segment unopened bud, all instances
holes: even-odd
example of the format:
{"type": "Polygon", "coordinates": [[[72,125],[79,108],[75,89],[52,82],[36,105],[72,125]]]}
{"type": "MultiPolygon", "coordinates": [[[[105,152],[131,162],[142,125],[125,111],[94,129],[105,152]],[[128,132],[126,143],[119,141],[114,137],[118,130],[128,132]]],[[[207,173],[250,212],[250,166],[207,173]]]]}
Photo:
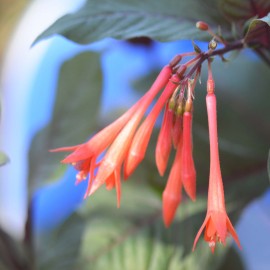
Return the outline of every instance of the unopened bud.
{"type": "Polygon", "coordinates": [[[213,39],[209,42],[208,47],[209,49],[214,50],[215,50],[217,46],[217,42],[213,39]]]}
{"type": "Polygon", "coordinates": [[[169,101],[168,106],[170,110],[174,111],[175,107],[176,104],[175,99],[174,97],[171,97],[169,101]]]}
{"type": "Polygon", "coordinates": [[[192,44],[195,52],[199,54],[201,53],[201,50],[198,45],[193,42],[195,41],[192,41],[192,44]]]}
{"type": "Polygon", "coordinates": [[[177,55],[171,60],[169,64],[171,67],[175,67],[181,60],[182,59],[182,55],[179,54],[177,55]]]}
{"type": "Polygon", "coordinates": [[[203,31],[207,31],[209,28],[208,24],[202,21],[198,21],[196,24],[196,26],[199,30],[203,31]]]}
{"type": "Polygon", "coordinates": [[[185,72],[187,68],[187,66],[185,65],[181,65],[177,70],[176,72],[179,77],[181,78],[185,72]]]}
{"type": "Polygon", "coordinates": [[[192,111],[193,103],[191,99],[190,99],[186,101],[185,106],[185,112],[191,112],[192,111]]]}
{"type": "Polygon", "coordinates": [[[180,116],[183,115],[183,114],[185,110],[185,104],[183,99],[181,102],[180,101],[177,107],[175,112],[176,116],[180,116]]]}

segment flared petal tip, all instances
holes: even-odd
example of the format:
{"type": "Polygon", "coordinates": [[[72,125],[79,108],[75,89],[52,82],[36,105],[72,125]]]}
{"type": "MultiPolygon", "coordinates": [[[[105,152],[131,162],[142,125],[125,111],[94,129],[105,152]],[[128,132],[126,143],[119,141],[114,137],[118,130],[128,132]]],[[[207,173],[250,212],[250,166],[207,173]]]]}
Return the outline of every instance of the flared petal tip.
{"type": "Polygon", "coordinates": [[[49,149],[49,152],[54,152],[52,153],[57,152],[70,152],[74,151],[80,147],[82,145],[77,145],[73,146],[61,147],[59,148],[49,149]]]}
{"type": "Polygon", "coordinates": [[[236,232],[229,218],[230,217],[227,217],[226,222],[227,227],[229,232],[236,243],[239,249],[242,250],[242,245],[241,247],[240,241],[236,232]]]}

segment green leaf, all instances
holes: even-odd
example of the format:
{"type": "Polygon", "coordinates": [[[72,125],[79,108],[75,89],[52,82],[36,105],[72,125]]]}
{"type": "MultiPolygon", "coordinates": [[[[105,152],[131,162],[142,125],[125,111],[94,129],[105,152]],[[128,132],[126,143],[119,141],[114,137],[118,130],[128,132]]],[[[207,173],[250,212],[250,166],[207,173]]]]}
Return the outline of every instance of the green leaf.
{"type": "Polygon", "coordinates": [[[64,63],[61,69],[59,78],[57,95],[51,122],[47,126],[37,133],[32,142],[29,155],[30,164],[29,165],[29,186],[31,190],[38,185],[44,182],[59,177],[59,172],[56,176],[56,169],[65,167],[59,163],[63,157],[63,153],[49,153],[49,150],[60,147],[65,146],[78,144],[85,140],[96,130],[97,126],[96,118],[99,110],[99,101],[102,87],[101,82],[101,76],[100,59],[98,54],[90,52],[86,52],[76,56],[72,59],[64,63]]]}
{"type": "Polygon", "coordinates": [[[9,158],[8,157],[4,152],[0,151],[0,166],[2,166],[8,163],[9,162],[9,158]]]}
{"type": "Polygon", "coordinates": [[[248,27],[248,29],[245,36],[245,41],[248,43],[255,44],[259,44],[263,46],[263,47],[270,48],[270,12],[264,17],[259,19],[255,19],[251,21],[248,27]]]}
{"type": "Polygon", "coordinates": [[[85,227],[85,221],[79,214],[74,214],[66,220],[63,224],[51,231],[45,233],[36,237],[37,242],[36,245],[37,249],[36,250],[37,269],[42,270],[67,270],[76,269],[77,259],[79,252],[82,239],[83,232],[85,227]]]}
{"type": "Polygon", "coordinates": [[[218,6],[218,1],[208,0],[203,1],[199,0],[162,0],[158,1],[154,0],[150,0],[146,1],[142,0],[102,0],[88,0],[84,6],[75,13],[66,15],[58,20],[46,30],[36,39],[35,43],[56,34],[63,36],[78,43],[86,44],[108,37],[112,37],[118,39],[126,39],[145,36],[161,41],[170,41],[182,39],[204,39],[209,40],[209,34],[195,28],[196,21],[201,20],[205,21],[217,29],[218,25],[222,25],[223,34],[226,36],[230,35],[230,28],[227,22],[220,12],[218,6]]]}

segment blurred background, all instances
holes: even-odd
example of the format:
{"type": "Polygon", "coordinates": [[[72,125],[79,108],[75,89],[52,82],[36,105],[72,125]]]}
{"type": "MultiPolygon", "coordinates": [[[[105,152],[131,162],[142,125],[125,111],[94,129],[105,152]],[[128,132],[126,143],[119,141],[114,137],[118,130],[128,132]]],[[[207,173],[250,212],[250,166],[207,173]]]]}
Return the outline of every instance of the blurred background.
{"type": "MultiPolygon", "coordinates": [[[[191,269],[269,269],[270,261],[270,196],[267,166],[270,133],[268,117],[270,113],[269,100],[269,68],[251,51],[242,52],[227,63],[215,60],[213,71],[217,86],[219,138],[221,159],[228,212],[236,227],[243,249],[240,253],[229,239],[226,249],[218,245],[214,257],[202,238],[195,252],[191,252],[194,237],[205,217],[206,196],[209,168],[208,131],[205,104],[205,74],[202,75],[202,84],[197,87],[196,93],[193,131],[194,135],[194,154],[198,178],[198,200],[193,204],[186,198],[178,210],[176,219],[170,229],[165,229],[161,219],[161,196],[168,174],[163,178],[159,177],[154,162],[154,148],[159,128],[154,133],[145,159],[129,181],[124,183],[121,209],[117,209],[114,191],[101,190],[87,200],[83,200],[86,184],[74,185],[76,172],[70,167],[61,165],[59,161],[64,157],[63,153],[49,153],[48,149],[81,143],[118,116],[139,98],[149,87],[160,69],[177,53],[193,50],[190,41],[158,43],[145,38],[122,41],[108,39],[86,46],[79,45],[56,36],[30,47],[38,34],[65,13],[75,11],[83,5],[84,1],[39,0],[31,1],[0,0],[1,130],[1,141],[0,150],[8,156],[9,162],[0,168],[0,269],[191,269]]],[[[196,42],[203,50],[208,44],[196,42]]]]}

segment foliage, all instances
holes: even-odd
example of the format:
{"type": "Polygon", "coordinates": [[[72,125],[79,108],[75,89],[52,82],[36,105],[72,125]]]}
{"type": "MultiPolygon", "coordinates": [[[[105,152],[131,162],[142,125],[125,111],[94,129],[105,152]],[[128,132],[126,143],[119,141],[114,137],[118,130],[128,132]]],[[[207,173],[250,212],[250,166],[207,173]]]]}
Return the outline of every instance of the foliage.
{"type": "Polygon", "coordinates": [[[127,0],[129,1],[118,0],[113,3],[109,0],[97,1],[99,0],[88,0],[85,5],[75,13],[66,15],[58,20],[40,35],[35,42],[53,35],[58,34],[76,42],[83,44],[92,42],[107,37],[113,37],[117,39],[128,39],[136,37],[146,36],[159,41],[170,41],[182,39],[195,39],[208,40],[208,35],[204,32],[198,31],[194,26],[196,20],[202,20],[215,27],[222,26],[222,34],[227,39],[233,39],[234,35],[230,30],[230,26],[229,22],[236,24],[239,32],[238,35],[243,35],[243,31],[238,28],[243,29],[243,24],[249,19],[248,31],[245,37],[248,41],[252,30],[256,30],[261,24],[265,27],[269,38],[269,17],[270,5],[268,1],[263,0],[259,3],[245,0],[238,0],[237,2],[230,0],[222,0],[218,1],[208,0],[204,1],[196,0],[186,0],[180,1],[176,0],[164,1],[166,0],[157,1],[153,0],[145,1],[127,0]],[[252,18],[258,14],[265,18],[256,19],[252,18]]]}

